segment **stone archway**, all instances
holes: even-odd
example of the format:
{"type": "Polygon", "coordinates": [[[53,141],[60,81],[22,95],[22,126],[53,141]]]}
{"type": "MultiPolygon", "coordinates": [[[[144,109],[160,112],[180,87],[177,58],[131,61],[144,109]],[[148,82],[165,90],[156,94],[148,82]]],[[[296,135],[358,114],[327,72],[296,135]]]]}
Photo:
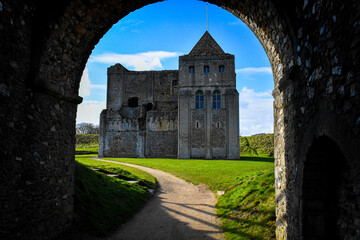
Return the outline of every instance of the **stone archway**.
{"type": "MultiPolygon", "coordinates": [[[[111,26],[128,13],[156,1],[84,0],[47,1],[39,0],[2,0],[0,11],[0,59],[2,63],[0,74],[0,132],[3,137],[0,142],[1,156],[0,180],[1,184],[1,213],[0,235],[9,238],[23,238],[30,236],[46,239],[56,235],[71,223],[73,201],[74,153],[76,105],[82,101],[78,94],[79,83],[82,71],[93,47],[111,26]]],[[[344,154],[347,159],[360,159],[360,154],[355,147],[360,145],[360,108],[359,79],[360,3],[356,1],[314,0],[297,1],[263,0],[259,1],[241,0],[208,0],[224,8],[242,20],[251,28],[262,44],[270,60],[274,75],[275,154],[277,239],[299,238],[299,213],[297,198],[299,186],[297,165],[301,165],[303,149],[301,145],[305,130],[309,125],[322,126],[326,120],[312,121],[319,110],[331,112],[350,132],[338,133],[355,146],[344,154]]],[[[359,188],[357,184],[354,188],[355,196],[360,195],[359,188]]],[[[337,124],[325,127],[329,132],[337,124]]],[[[354,168],[354,177],[359,172],[359,168],[354,168]]]]}

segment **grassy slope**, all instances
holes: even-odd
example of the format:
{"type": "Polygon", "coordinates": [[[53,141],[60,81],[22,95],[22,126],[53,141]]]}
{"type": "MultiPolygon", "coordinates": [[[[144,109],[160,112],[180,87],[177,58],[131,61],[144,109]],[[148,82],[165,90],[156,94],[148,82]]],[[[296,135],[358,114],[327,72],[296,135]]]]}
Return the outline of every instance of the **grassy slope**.
{"type": "Polygon", "coordinates": [[[76,134],[76,150],[79,151],[91,151],[98,152],[99,140],[99,135],[97,134],[76,134]]]}
{"type": "Polygon", "coordinates": [[[147,186],[154,189],[156,188],[156,178],[151,175],[147,173],[136,168],[131,167],[114,163],[103,162],[99,162],[95,160],[91,159],[89,159],[89,156],[94,156],[92,155],[76,155],[76,160],[81,163],[91,167],[101,169],[112,173],[117,174],[131,178],[135,179],[136,180],[144,182],[146,186],[147,186]]]}
{"type": "Polygon", "coordinates": [[[260,134],[262,135],[257,135],[245,137],[240,137],[240,150],[241,154],[251,154],[269,156],[273,156],[274,152],[274,134],[260,134]]]}
{"type": "Polygon", "coordinates": [[[265,174],[241,185],[223,195],[217,202],[217,213],[220,217],[222,221],[222,227],[225,233],[226,239],[275,239],[275,199],[274,176],[274,172],[272,171],[265,174]]]}
{"type": "Polygon", "coordinates": [[[130,184],[122,180],[109,177],[104,174],[94,171],[81,163],[76,162],[74,206],[74,211],[85,223],[84,225],[87,231],[96,235],[105,235],[109,231],[113,230],[128,219],[143,206],[150,196],[149,192],[143,187],[134,184],[130,184]]]}
{"type": "Polygon", "coordinates": [[[265,157],[252,157],[248,156],[239,160],[208,160],[174,159],[152,159],[148,158],[144,159],[140,158],[105,158],[105,159],[136,164],[162,170],[174,174],[174,175],[196,184],[203,183],[209,186],[212,191],[223,190],[261,172],[271,169],[274,165],[273,158],[265,157]]]}

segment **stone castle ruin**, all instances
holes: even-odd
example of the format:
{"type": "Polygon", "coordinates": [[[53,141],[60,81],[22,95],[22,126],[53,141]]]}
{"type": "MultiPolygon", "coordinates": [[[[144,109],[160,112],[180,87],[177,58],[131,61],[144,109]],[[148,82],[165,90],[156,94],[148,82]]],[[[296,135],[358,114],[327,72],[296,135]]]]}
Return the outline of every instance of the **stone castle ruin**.
{"type": "Polygon", "coordinates": [[[108,69],[107,108],[102,111],[100,118],[100,139],[99,156],[118,157],[157,157],[180,158],[206,158],[239,159],[239,103],[235,77],[234,56],[223,51],[210,34],[206,32],[188,55],[179,56],[179,70],[163,71],[130,71],[118,63],[108,69]]]}

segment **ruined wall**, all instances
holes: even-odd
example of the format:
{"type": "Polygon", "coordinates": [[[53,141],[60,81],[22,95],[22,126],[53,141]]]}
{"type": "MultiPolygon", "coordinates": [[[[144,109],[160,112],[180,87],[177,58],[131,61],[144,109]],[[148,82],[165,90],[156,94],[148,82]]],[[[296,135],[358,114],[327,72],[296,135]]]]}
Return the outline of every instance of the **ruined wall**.
{"type": "Polygon", "coordinates": [[[145,121],[141,118],[137,118],[141,115],[129,117],[125,117],[121,113],[121,111],[113,110],[109,110],[103,110],[101,114],[100,121],[100,139],[99,156],[114,157],[144,157],[145,137],[145,121]]]}
{"type": "Polygon", "coordinates": [[[102,112],[100,124],[100,137],[99,156],[118,157],[176,157],[177,149],[177,92],[173,85],[173,81],[177,81],[178,77],[178,71],[130,71],[121,65],[117,64],[108,69],[108,80],[107,109],[102,112]]]}
{"type": "Polygon", "coordinates": [[[156,111],[151,111],[147,113],[146,124],[146,157],[152,157],[175,158],[177,157],[178,133],[178,127],[177,123],[178,119],[177,111],[170,111],[166,112],[156,111]]]}

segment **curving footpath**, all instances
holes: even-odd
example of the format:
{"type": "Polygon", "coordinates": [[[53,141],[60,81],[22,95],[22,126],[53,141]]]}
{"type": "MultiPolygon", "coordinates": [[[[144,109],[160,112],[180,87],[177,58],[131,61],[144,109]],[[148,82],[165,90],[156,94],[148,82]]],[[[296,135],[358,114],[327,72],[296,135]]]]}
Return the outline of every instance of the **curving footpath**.
{"type": "Polygon", "coordinates": [[[153,198],[148,201],[144,208],[118,230],[113,233],[114,234],[107,239],[112,240],[186,240],[192,239],[197,240],[224,239],[220,226],[220,221],[216,218],[215,209],[216,198],[212,192],[208,190],[205,185],[199,185],[195,186],[187,182],[168,173],[158,170],[142,166],[105,160],[100,160],[134,167],[151,174],[157,179],[159,186],[153,198]]]}

